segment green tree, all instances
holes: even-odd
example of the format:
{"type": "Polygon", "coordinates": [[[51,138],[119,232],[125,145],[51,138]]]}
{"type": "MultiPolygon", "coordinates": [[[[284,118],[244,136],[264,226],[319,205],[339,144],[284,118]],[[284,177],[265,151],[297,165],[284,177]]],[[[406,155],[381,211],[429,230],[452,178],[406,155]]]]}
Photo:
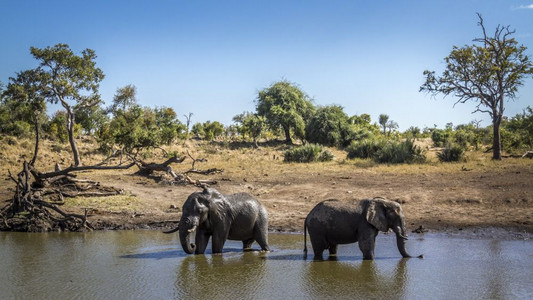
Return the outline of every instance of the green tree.
{"type": "Polygon", "coordinates": [[[258,115],[265,117],[268,124],[274,131],[278,128],[282,128],[287,143],[292,143],[291,130],[295,136],[301,139],[305,138],[305,129],[306,121],[311,116],[314,110],[314,106],[308,96],[299,88],[294,84],[284,80],[274,83],[269,87],[259,91],[256,101],[256,107],[258,115]]]}
{"type": "Polygon", "coordinates": [[[244,137],[247,135],[252,139],[255,147],[257,148],[259,147],[258,143],[258,139],[263,133],[265,129],[266,125],[266,121],[265,117],[249,112],[244,112],[244,113],[237,115],[233,117],[233,121],[240,124],[236,126],[237,131],[244,137]]]}
{"type": "Polygon", "coordinates": [[[331,105],[329,106],[319,107],[306,125],[306,139],[311,143],[315,143],[328,146],[340,146],[344,143],[344,139],[349,126],[349,118],[341,106],[335,105],[331,105]]]}
{"type": "Polygon", "coordinates": [[[97,105],[101,102],[100,95],[98,94],[99,84],[104,77],[103,71],[96,67],[96,55],[94,51],[90,49],[83,50],[80,56],[74,54],[67,44],[58,44],[52,47],[47,47],[43,49],[32,47],[30,49],[31,54],[39,61],[39,66],[36,70],[43,95],[51,103],[60,103],[67,113],[67,120],[66,125],[69,141],[72,151],[74,166],[79,166],[81,162],[74,135],[75,123],[75,114],[77,110],[97,105]]]}
{"type": "Polygon", "coordinates": [[[220,136],[224,133],[224,125],[217,121],[206,121],[203,125],[203,127],[205,135],[205,139],[209,141],[210,141],[220,136]]]}
{"type": "Polygon", "coordinates": [[[200,139],[205,137],[205,133],[203,123],[198,122],[192,125],[191,131],[195,136],[196,138],[200,139]]]}
{"type": "Polygon", "coordinates": [[[40,135],[40,127],[47,119],[45,98],[42,92],[42,88],[39,82],[39,73],[33,69],[17,73],[16,78],[11,78],[4,95],[5,97],[7,110],[12,129],[23,129],[22,132],[27,131],[22,128],[28,128],[33,125],[35,136],[35,142],[34,155],[29,165],[33,165],[38,155],[40,135]],[[28,124],[27,127],[23,124],[28,124]]]}
{"type": "Polygon", "coordinates": [[[85,134],[92,135],[95,131],[106,123],[109,122],[109,118],[107,114],[105,109],[104,109],[98,105],[95,106],[83,107],[75,111],[75,117],[76,123],[80,125],[85,134]]]}
{"type": "Polygon", "coordinates": [[[177,115],[173,108],[167,107],[163,107],[154,109],[155,117],[155,122],[158,129],[160,133],[162,143],[169,145],[181,134],[185,131],[185,126],[177,119],[177,115]]]}
{"type": "Polygon", "coordinates": [[[161,136],[155,121],[156,119],[155,113],[149,108],[144,108],[138,105],[134,105],[125,110],[121,109],[116,111],[113,118],[110,123],[100,129],[97,136],[101,149],[108,151],[112,149],[115,144],[126,152],[134,154],[143,149],[157,147],[161,144],[161,136]]]}
{"type": "Polygon", "coordinates": [[[243,129],[252,139],[254,143],[254,145],[257,149],[259,147],[258,143],[258,139],[264,131],[266,123],[265,117],[250,113],[251,114],[248,114],[244,120],[243,125],[243,129]]]}
{"type": "Polygon", "coordinates": [[[511,37],[515,32],[506,27],[498,25],[493,36],[487,36],[482,16],[478,13],[479,21],[478,25],[482,28],[483,37],[474,39],[475,44],[461,47],[454,46],[449,56],[445,58],[446,68],[441,76],[436,76],[434,71],[424,71],[425,83],[420,87],[420,91],[424,91],[433,95],[441,94],[445,96],[452,95],[459,99],[454,103],[464,103],[474,100],[477,104],[475,112],[487,113],[491,116],[493,129],[493,159],[501,160],[501,145],[500,128],[503,118],[505,99],[515,99],[518,88],[523,85],[525,78],[533,73],[533,64],[525,52],[527,48],[511,37]]]}
{"type": "Polygon", "coordinates": [[[516,115],[510,119],[503,122],[502,125],[503,129],[502,131],[502,135],[504,142],[504,146],[506,149],[527,150],[531,150],[533,146],[533,108],[528,106],[523,112],[516,115]]]}
{"type": "Polygon", "coordinates": [[[359,125],[371,126],[371,116],[368,114],[363,114],[359,115],[355,115],[351,117],[350,116],[349,123],[359,125]]]}
{"type": "Polygon", "coordinates": [[[121,88],[117,88],[113,99],[113,103],[109,109],[111,112],[116,111],[119,109],[125,110],[137,104],[137,100],[136,96],[137,94],[137,90],[135,86],[130,84],[121,88]]]}

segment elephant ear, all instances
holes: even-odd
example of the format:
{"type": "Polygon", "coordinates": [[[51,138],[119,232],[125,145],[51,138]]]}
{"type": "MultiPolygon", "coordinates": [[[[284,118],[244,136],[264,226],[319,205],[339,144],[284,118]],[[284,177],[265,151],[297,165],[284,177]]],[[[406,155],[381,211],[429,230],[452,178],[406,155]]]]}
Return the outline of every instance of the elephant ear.
{"type": "Polygon", "coordinates": [[[221,193],[214,189],[210,188],[206,188],[203,192],[208,203],[209,211],[209,218],[216,223],[218,221],[223,221],[226,208],[226,198],[221,193]]]}
{"type": "Polygon", "coordinates": [[[366,220],[375,227],[379,230],[383,232],[388,232],[388,224],[387,219],[385,213],[385,208],[383,204],[379,201],[369,200],[369,202],[366,214],[366,220]]]}

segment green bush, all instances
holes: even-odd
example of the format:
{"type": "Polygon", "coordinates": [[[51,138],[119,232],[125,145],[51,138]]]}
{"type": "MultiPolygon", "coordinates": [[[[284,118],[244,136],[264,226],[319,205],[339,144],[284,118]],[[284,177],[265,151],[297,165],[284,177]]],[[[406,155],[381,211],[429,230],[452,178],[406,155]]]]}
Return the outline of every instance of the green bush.
{"type": "Polygon", "coordinates": [[[379,163],[389,163],[393,164],[406,163],[420,163],[425,162],[425,156],[421,148],[415,145],[413,140],[408,139],[402,142],[397,142],[391,141],[384,143],[383,147],[376,152],[374,156],[374,160],[379,163]]]}
{"type": "Polygon", "coordinates": [[[431,137],[433,141],[435,147],[441,147],[445,145],[452,137],[453,136],[453,132],[450,127],[445,130],[439,129],[434,129],[431,133],[431,137]]]}
{"type": "Polygon", "coordinates": [[[334,155],[328,150],[324,150],[320,145],[312,144],[308,144],[306,145],[287,150],[284,154],[284,162],[296,162],[303,163],[307,162],[324,161],[330,161],[334,159],[334,155]]]}
{"type": "Polygon", "coordinates": [[[359,158],[365,159],[374,157],[377,151],[379,151],[383,146],[385,142],[374,139],[365,139],[363,140],[352,141],[350,145],[345,149],[348,153],[346,157],[350,159],[359,158]]]}
{"type": "Polygon", "coordinates": [[[437,156],[440,162],[454,162],[463,161],[465,160],[464,153],[464,148],[459,145],[453,144],[448,144],[442,151],[437,153],[437,156]]]}

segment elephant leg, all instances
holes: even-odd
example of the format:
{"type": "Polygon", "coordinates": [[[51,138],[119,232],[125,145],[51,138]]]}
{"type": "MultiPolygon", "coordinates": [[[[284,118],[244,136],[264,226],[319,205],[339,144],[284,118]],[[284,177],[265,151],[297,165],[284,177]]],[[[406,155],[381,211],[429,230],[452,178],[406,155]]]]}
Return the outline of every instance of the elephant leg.
{"type": "Polygon", "coordinates": [[[265,222],[264,225],[260,226],[255,225],[254,232],[254,238],[258,243],[263,251],[270,251],[270,249],[268,245],[268,228],[265,222]]]}
{"type": "Polygon", "coordinates": [[[213,254],[218,253],[222,253],[222,250],[225,242],[227,238],[227,233],[224,231],[219,230],[215,232],[214,232],[212,236],[212,252],[213,254]]]}
{"type": "Polygon", "coordinates": [[[243,251],[247,251],[251,250],[251,247],[254,241],[254,239],[247,239],[249,240],[244,240],[243,243],[243,251]]]}
{"type": "Polygon", "coordinates": [[[314,254],[314,260],[323,260],[323,252],[326,248],[327,246],[327,242],[322,238],[312,238],[314,237],[310,235],[310,238],[314,254]]]}
{"type": "Polygon", "coordinates": [[[337,244],[330,244],[329,247],[329,254],[330,256],[335,255],[337,254],[337,250],[338,246],[337,244]]]}
{"type": "Polygon", "coordinates": [[[377,230],[375,233],[366,235],[359,238],[358,244],[361,251],[363,255],[363,259],[366,260],[373,260],[374,258],[375,238],[377,234],[377,230]]]}
{"type": "Polygon", "coordinates": [[[198,231],[195,238],[196,247],[195,254],[204,254],[207,247],[208,242],[210,237],[210,235],[202,232],[200,231],[198,231]]]}

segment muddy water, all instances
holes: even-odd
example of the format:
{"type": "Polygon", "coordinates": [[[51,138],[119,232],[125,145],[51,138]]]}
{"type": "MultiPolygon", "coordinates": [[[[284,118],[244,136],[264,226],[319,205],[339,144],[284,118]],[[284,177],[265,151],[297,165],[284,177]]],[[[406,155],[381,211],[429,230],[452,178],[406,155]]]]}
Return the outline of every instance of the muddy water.
{"type": "Polygon", "coordinates": [[[470,299],[533,298],[533,241],[474,240],[448,237],[441,235],[412,236],[407,245],[411,254],[424,253],[425,259],[402,259],[396,248],[393,235],[378,235],[375,261],[364,261],[356,245],[339,246],[338,260],[317,262],[303,259],[302,235],[274,234],[269,235],[272,253],[242,252],[240,242],[227,242],[224,255],[186,255],[181,249],[176,235],[167,235],[153,231],[114,231],[110,232],[44,234],[0,233],[0,299],[249,299],[335,299],[352,298],[423,299],[470,299]]]}

